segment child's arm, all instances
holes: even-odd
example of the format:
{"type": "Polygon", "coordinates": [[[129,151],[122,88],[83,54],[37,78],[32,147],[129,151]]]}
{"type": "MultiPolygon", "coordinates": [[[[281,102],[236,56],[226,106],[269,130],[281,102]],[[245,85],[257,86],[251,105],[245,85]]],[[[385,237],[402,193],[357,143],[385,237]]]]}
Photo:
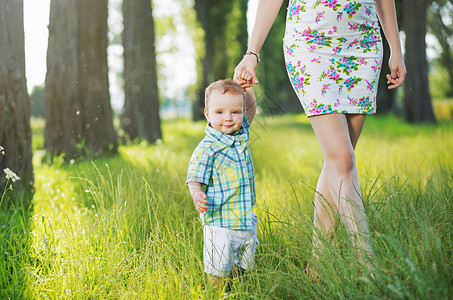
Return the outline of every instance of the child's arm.
{"type": "Polygon", "coordinates": [[[245,112],[247,115],[251,124],[253,120],[256,113],[256,99],[254,91],[252,82],[253,76],[248,72],[244,70],[243,72],[238,73],[234,80],[241,85],[245,92],[244,94],[244,98],[245,112]]]}
{"type": "Polygon", "coordinates": [[[253,87],[253,85],[249,86],[251,87],[246,88],[244,96],[245,109],[245,113],[246,113],[249,119],[250,124],[251,124],[253,120],[256,113],[256,107],[257,109],[256,103],[256,99],[253,87]]]}
{"type": "Polygon", "coordinates": [[[207,200],[206,194],[202,191],[202,184],[198,182],[189,181],[188,184],[189,189],[191,197],[192,197],[193,201],[195,207],[198,212],[202,213],[206,212],[209,208],[204,204],[206,204],[210,203],[207,200]]]}

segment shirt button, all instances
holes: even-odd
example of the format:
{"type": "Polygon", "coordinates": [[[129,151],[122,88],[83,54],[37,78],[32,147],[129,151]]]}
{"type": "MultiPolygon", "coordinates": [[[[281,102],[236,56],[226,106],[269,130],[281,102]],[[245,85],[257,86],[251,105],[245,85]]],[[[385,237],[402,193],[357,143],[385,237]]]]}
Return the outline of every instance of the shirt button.
{"type": "Polygon", "coordinates": [[[239,153],[242,153],[242,150],[238,150],[239,153]]]}

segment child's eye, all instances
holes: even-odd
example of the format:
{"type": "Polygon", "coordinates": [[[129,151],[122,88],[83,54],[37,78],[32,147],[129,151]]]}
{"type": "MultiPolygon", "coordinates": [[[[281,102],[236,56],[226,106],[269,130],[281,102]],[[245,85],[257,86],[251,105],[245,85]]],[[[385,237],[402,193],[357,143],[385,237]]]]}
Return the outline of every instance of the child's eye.
{"type": "Polygon", "coordinates": [[[222,114],[222,111],[216,111],[216,114],[222,114]]]}
{"type": "Polygon", "coordinates": [[[242,112],[238,111],[233,111],[233,114],[240,114],[242,112]]]}

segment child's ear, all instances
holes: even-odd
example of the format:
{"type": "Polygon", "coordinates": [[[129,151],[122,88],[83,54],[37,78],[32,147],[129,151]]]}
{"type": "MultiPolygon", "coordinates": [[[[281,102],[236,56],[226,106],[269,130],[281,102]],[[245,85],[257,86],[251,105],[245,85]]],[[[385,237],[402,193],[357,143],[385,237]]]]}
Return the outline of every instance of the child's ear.
{"type": "Polygon", "coordinates": [[[204,115],[207,121],[209,122],[209,113],[207,108],[205,108],[204,111],[204,115]]]}

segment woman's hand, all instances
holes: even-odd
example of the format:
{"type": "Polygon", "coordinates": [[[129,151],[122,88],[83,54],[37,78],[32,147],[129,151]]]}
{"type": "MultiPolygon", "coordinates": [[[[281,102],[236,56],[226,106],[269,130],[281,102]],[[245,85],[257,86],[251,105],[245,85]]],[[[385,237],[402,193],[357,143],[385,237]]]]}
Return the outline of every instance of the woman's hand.
{"type": "Polygon", "coordinates": [[[405,79],[407,72],[404,62],[404,61],[401,54],[397,55],[392,54],[389,60],[389,66],[391,73],[386,75],[387,81],[388,79],[387,84],[389,84],[388,89],[394,89],[402,85],[405,79]]]}
{"type": "Polygon", "coordinates": [[[233,79],[239,83],[244,89],[251,87],[252,84],[257,84],[259,83],[256,77],[257,60],[254,55],[245,55],[239,64],[235,67],[233,79]],[[250,80],[246,80],[246,78],[249,79],[250,80]]]}

